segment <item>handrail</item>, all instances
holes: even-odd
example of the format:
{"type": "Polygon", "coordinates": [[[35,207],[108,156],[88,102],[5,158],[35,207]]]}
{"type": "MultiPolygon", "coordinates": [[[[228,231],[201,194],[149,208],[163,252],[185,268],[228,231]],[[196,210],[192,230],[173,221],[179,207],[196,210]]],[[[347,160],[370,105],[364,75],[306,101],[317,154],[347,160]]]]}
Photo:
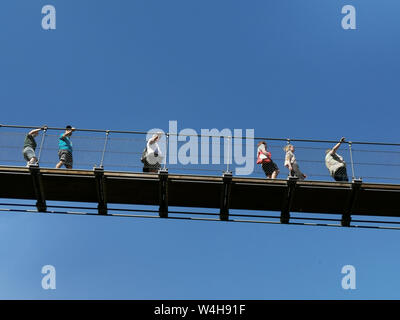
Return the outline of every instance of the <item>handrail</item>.
{"type": "MultiPolygon", "coordinates": [[[[165,132],[170,136],[176,136],[199,137],[217,138],[236,139],[243,139],[275,141],[289,142],[303,142],[326,143],[336,143],[340,140],[327,140],[311,139],[289,138],[256,137],[229,136],[217,135],[188,134],[173,133],[165,132]]],[[[138,131],[120,130],[98,129],[94,129],[76,128],[76,131],[86,132],[109,133],[132,134],[147,134],[150,132],[138,131]]],[[[351,145],[368,145],[391,146],[399,146],[400,148],[400,143],[379,142],[361,141],[351,141],[351,145]]],[[[33,126],[11,125],[0,124],[0,127],[8,128],[29,129],[33,129],[43,127],[41,126],[33,126]]],[[[47,130],[55,130],[62,131],[66,128],[55,127],[47,127],[47,130]]],[[[349,144],[349,141],[344,141],[343,143],[349,144]]]]}

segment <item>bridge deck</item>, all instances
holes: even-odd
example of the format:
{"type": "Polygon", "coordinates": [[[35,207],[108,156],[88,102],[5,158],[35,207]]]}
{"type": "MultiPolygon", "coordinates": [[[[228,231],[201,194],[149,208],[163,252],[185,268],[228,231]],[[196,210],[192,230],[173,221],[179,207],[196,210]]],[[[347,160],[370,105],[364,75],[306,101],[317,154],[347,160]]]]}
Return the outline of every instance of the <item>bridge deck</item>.
{"type": "Polygon", "coordinates": [[[86,170],[40,169],[33,170],[29,168],[19,167],[0,167],[0,198],[29,199],[45,202],[46,200],[118,204],[153,205],[157,206],[163,203],[163,195],[167,196],[164,205],[180,207],[221,208],[224,199],[228,200],[225,206],[227,210],[234,209],[276,211],[298,212],[362,215],[369,216],[385,216],[400,217],[400,211],[397,206],[400,193],[400,185],[360,183],[358,189],[354,187],[354,183],[320,182],[316,181],[296,181],[292,190],[288,180],[271,180],[255,178],[232,177],[229,181],[229,192],[225,193],[224,177],[182,175],[170,174],[166,176],[166,187],[164,191],[161,187],[161,178],[158,174],[100,171],[100,175],[96,175],[95,171],[86,170]],[[99,189],[99,180],[102,187],[99,189]]]}

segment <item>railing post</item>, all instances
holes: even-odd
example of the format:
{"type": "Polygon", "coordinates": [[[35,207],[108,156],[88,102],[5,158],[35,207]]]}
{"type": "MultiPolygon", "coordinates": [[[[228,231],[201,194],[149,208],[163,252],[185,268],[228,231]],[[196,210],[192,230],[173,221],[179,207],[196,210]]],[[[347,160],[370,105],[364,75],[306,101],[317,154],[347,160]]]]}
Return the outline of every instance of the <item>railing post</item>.
{"type": "Polygon", "coordinates": [[[223,172],[222,185],[221,193],[220,210],[220,220],[224,221],[228,221],[229,219],[229,211],[231,195],[232,181],[232,173],[230,172],[225,172],[224,174],[223,172]]]}
{"type": "Polygon", "coordinates": [[[168,218],[168,171],[166,170],[161,170],[158,172],[159,180],[159,197],[160,201],[159,206],[159,217],[162,218],[168,218]]]}
{"type": "Polygon", "coordinates": [[[42,182],[42,178],[39,167],[38,165],[30,165],[29,167],[29,171],[31,175],[33,184],[34,191],[36,199],[37,200],[36,205],[38,212],[46,212],[47,210],[46,199],[44,189],[42,182]]]}
{"type": "Polygon", "coordinates": [[[38,164],[40,163],[41,153],[43,148],[44,142],[46,136],[47,130],[47,129],[46,127],[43,131],[41,142],[38,155],[37,160],[38,158],[38,164]]]}
{"type": "Polygon", "coordinates": [[[98,214],[103,215],[107,215],[107,203],[106,190],[105,183],[104,170],[101,166],[100,168],[95,168],[93,169],[95,178],[96,188],[98,203],[98,214]]]}
{"type": "Polygon", "coordinates": [[[341,226],[348,227],[350,227],[351,219],[351,215],[353,212],[356,203],[358,198],[359,192],[361,188],[362,184],[362,180],[360,179],[354,179],[352,182],[351,186],[351,190],[350,190],[347,202],[346,207],[342,215],[341,224],[341,226]]]}
{"type": "Polygon", "coordinates": [[[100,168],[103,168],[104,158],[105,153],[108,141],[108,137],[110,132],[109,131],[108,129],[106,132],[106,134],[103,150],[101,159],[100,164],[100,168]]]}
{"type": "Polygon", "coordinates": [[[296,177],[288,176],[287,181],[287,192],[285,195],[283,202],[281,211],[280,222],[283,224],[288,224],[290,220],[290,213],[291,209],[297,182],[298,181],[298,177],[296,177]]]}

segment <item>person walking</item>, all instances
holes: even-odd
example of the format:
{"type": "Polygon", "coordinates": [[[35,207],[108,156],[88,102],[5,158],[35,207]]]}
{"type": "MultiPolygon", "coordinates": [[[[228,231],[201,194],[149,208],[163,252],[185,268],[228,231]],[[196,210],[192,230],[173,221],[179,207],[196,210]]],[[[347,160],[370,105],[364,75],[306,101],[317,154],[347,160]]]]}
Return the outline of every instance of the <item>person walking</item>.
{"type": "Polygon", "coordinates": [[[69,125],[67,125],[64,133],[60,135],[58,141],[59,147],[58,154],[59,158],[59,162],[57,163],[56,168],[61,168],[62,164],[63,165],[68,169],[72,169],[73,166],[72,145],[70,138],[72,134],[76,129],[69,125]]]}
{"type": "Polygon", "coordinates": [[[285,155],[285,159],[284,166],[286,166],[289,170],[289,176],[296,177],[300,180],[303,180],[307,177],[301,172],[295,156],[294,153],[295,149],[293,145],[292,144],[288,144],[288,145],[284,147],[285,155]]]}
{"type": "Polygon", "coordinates": [[[27,166],[34,165],[38,164],[38,160],[36,156],[35,152],[37,145],[36,140],[35,142],[35,137],[37,137],[40,131],[45,130],[47,130],[47,126],[43,126],[43,127],[36,129],[31,130],[30,132],[26,134],[23,147],[23,151],[22,151],[24,159],[27,161],[27,166]]]}
{"type": "Polygon", "coordinates": [[[338,154],[337,155],[337,151],[341,145],[345,140],[343,136],[338,143],[331,149],[326,149],[325,164],[329,171],[331,176],[333,177],[335,181],[349,181],[347,173],[346,164],[343,158],[343,157],[338,154]]]}
{"type": "Polygon", "coordinates": [[[271,156],[271,152],[267,151],[267,145],[265,141],[261,141],[258,143],[257,154],[257,164],[261,164],[263,170],[265,174],[268,178],[275,179],[279,173],[280,172],[278,166],[272,161],[271,156]]]}
{"type": "Polygon", "coordinates": [[[155,133],[147,142],[146,147],[143,153],[142,158],[143,168],[143,172],[153,172],[157,173],[161,168],[161,164],[163,157],[160,147],[159,148],[158,142],[161,138],[162,134],[160,133],[155,133]]]}

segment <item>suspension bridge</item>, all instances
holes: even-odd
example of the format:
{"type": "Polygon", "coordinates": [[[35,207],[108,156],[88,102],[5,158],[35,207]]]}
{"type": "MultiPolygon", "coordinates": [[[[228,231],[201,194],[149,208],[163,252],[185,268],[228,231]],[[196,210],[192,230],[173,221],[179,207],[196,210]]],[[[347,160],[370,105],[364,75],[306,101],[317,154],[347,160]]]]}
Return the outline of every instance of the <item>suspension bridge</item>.
{"type": "MultiPolygon", "coordinates": [[[[167,160],[158,173],[144,173],[137,169],[141,167],[139,157],[146,141],[146,132],[79,129],[72,137],[74,141],[74,169],[55,169],[58,136],[64,128],[49,128],[38,138],[40,165],[27,166],[22,157],[22,143],[27,130],[37,127],[0,125],[0,198],[5,199],[0,205],[1,212],[38,212],[108,216],[199,220],[236,222],[267,223],[343,227],[375,228],[400,230],[400,211],[396,208],[400,190],[398,167],[400,143],[346,142],[347,148],[337,151],[349,157],[352,178],[351,182],[334,182],[323,165],[324,150],[338,141],[296,139],[254,138],[254,140],[265,140],[273,151],[274,162],[279,159],[279,150],[289,141],[296,144],[296,153],[300,165],[309,178],[301,181],[296,178],[286,176],[281,164],[281,177],[273,180],[265,178],[260,171],[248,176],[237,176],[232,173],[235,163],[210,161],[207,165],[170,165],[167,160]],[[368,162],[363,162],[364,154],[368,154],[368,162]],[[364,175],[356,177],[357,170],[364,175]]],[[[233,142],[233,137],[215,137],[233,142]]],[[[170,134],[165,134],[166,146],[170,134]]]]}

